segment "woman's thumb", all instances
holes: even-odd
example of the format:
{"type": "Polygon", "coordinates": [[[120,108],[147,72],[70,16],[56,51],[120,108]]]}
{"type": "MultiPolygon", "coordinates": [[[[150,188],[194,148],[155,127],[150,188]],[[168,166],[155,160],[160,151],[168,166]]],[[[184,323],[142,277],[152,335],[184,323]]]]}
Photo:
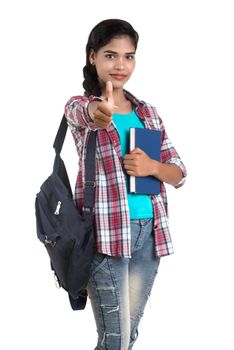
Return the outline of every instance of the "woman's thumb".
{"type": "Polygon", "coordinates": [[[106,86],[106,95],[107,101],[113,103],[114,105],[113,90],[113,86],[111,81],[107,81],[106,86]]]}

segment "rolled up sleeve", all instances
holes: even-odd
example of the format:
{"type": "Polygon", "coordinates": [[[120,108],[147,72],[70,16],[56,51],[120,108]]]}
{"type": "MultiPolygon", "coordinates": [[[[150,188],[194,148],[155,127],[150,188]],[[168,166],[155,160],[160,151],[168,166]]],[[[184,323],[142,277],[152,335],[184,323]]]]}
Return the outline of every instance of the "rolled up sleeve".
{"type": "Polygon", "coordinates": [[[177,188],[181,187],[185,182],[187,174],[187,171],[185,166],[176,150],[172,144],[166,133],[164,126],[161,119],[161,133],[162,137],[161,144],[161,162],[163,163],[170,164],[174,164],[178,166],[181,170],[183,178],[173,187],[177,188]]]}
{"type": "Polygon", "coordinates": [[[95,124],[94,123],[88,112],[88,107],[89,103],[95,100],[99,100],[100,99],[93,96],[88,97],[84,96],[74,96],[69,99],[65,106],[65,115],[67,119],[69,124],[74,127],[87,128],[91,130],[96,130],[95,124]]]}

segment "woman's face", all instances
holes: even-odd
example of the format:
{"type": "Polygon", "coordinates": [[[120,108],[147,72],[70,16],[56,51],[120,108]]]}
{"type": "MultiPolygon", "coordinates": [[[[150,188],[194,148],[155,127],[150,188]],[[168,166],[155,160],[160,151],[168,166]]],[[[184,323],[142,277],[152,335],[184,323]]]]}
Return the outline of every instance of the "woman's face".
{"type": "Polygon", "coordinates": [[[109,43],[96,52],[91,50],[89,58],[91,64],[95,65],[97,73],[101,87],[104,91],[106,82],[111,80],[114,89],[123,89],[124,84],[128,81],[132,74],[134,70],[135,66],[135,49],[133,44],[129,36],[121,36],[121,37],[112,39],[109,43]]]}

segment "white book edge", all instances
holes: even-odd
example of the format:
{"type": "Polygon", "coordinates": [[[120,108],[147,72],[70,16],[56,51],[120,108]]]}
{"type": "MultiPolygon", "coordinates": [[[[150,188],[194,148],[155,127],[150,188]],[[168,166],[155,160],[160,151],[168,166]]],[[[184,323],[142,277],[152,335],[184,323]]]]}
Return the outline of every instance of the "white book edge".
{"type": "MultiPolygon", "coordinates": [[[[135,128],[130,128],[130,153],[135,147],[135,128]]],[[[135,176],[130,176],[130,192],[135,193],[136,190],[135,185],[135,176]]]]}

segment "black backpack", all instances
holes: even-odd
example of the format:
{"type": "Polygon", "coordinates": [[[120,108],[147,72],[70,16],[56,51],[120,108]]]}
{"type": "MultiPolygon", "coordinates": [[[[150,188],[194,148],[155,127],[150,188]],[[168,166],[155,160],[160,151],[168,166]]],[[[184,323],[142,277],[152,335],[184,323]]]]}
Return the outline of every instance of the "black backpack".
{"type": "Polygon", "coordinates": [[[77,209],[74,203],[73,196],[65,165],[60,155],[68,127],[66,118],[63,116],[62,120],[55,139],[53,146],[56,152],[52,174],[45,180],[36,196],[35,207],[36,213],[37,235],[39,239],[45,246],[49,255],[51,267],[60,286],[68,292],[71,306],[74,310],[80,310],[85,308],[87,297],[86,288],[89,280],[91,263],[94,253],[94,243],[93,214],[95,190],[95,162],[96,140],[96,132],[90,131],[88,135],[87,148],[85,164],[84,207],[84,215],[77,209]]]}

